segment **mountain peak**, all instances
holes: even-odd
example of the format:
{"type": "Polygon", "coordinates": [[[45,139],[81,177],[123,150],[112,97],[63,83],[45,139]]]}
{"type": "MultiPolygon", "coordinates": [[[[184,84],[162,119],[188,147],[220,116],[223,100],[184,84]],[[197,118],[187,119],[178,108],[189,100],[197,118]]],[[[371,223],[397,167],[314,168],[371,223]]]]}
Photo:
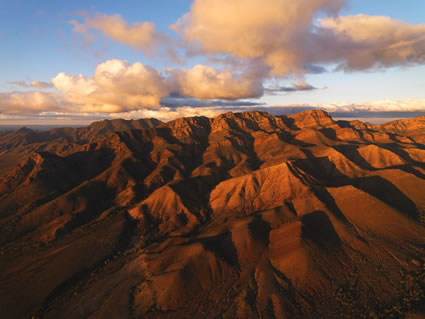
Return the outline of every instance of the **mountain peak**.
{"type": "Polygon", "coordinates": [[[315,109],[284,116],[287,118],[294,120],[293,124],[300,128],[314,127],[321,128],[329,125],[336,124],[329,113],[323,110],[319,109],[315,109]]]}
{"type": "Polygon", "coordinates": [[[25,127],[21,127],[21,128],[17,130],[17,133],[29,133],[33,132],[33,130],[29,128],[25,127]]]}
{"type": "Polygon", "coordinates": [[[93,130],[99,132],[110,131],[108,130],[115,131],[122,131],[130,129],[136,129],[153,128],[163,123],[155,118],[141,118],[143,119],[132,120],[118,119],[114,119],[110,120],[106,119],[99,121],[94,122],[88,126],[88,130],[93,130]]]}

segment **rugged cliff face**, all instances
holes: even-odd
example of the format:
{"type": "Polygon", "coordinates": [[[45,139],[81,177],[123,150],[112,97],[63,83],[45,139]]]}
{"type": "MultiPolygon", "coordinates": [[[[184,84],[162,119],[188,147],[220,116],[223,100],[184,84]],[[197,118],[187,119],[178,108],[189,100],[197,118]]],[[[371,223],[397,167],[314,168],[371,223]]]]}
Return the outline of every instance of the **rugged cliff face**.
{"type": "Polygon", "coordinates": [[[400,316],[409,312],[424,300],[425,276],[425,118],[398,121],[377,126],[356,122],[335,121],[324,111],[310,111],[288,116],[272,116],[264,112],[227,113],[212,119],[204,117],[182,118],[165,124],[153,119],[134,121],[118,120],[97,122],[84,129],[56,129],[42,133],[25,129],[0,135],[0,310],[5,318],[233,318],[358,318],[400,316]]]}

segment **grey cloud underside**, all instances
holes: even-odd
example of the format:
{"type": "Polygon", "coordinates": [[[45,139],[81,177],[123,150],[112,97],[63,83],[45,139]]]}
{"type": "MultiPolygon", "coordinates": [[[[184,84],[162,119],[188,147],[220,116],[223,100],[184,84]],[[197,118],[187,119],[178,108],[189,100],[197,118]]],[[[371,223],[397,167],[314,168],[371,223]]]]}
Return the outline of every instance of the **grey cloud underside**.
{"type": "Polygon", "coordinates": [[[9,82],[9,84],[20,87],[25,88],[36,88],[40,89],[51,88],[54,86],[50,83],[49,83],[41,81],[32,81],[29,83],[25,82],[27,81],[20,80],[18,81],[13,81],[9,82]]]}
{"type": "Polygon", "coordinates": [[[264,93],[269,95],[273,95],[277,93],[288,93],[300,91],[311,91],[319,89],[315,87],[308,84],[304,84],[306,85],[294,85],[290,87],[280,86],[281,87],[271,88],[266,88],[264,89],[264,93]]]}
{"type": "Polygon", "coordinates": [[[312,64],[305,64],[303,67],[306,73],[314,74],[318,74],[327,73],[328,71],[326,68],[318,65],[312,64]]]}
{"type": "Polygon", "coordinates": [[[187,97],[169,97],[161,99],[161,105],[167,107],[173,107],[171,108],[187,106],[194,107],[230,107],[257,106],[266,105],[261,102],[256,102],[240,100],[235,101],[221,100],[203,100],[187,97]]]}
{"type": "Polygon", "coordinates": [[[26,88],[30,87],[32,87],[25,82],[26,81],[20,80],[19,81],[15,81],[7,82],[12,85],[26,88]]]}

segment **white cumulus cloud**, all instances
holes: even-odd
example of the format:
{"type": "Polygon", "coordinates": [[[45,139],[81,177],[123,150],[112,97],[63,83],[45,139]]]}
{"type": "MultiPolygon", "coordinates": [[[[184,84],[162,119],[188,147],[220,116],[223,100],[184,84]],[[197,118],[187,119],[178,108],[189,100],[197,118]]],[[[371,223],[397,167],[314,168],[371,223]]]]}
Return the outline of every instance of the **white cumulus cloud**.
{"type": "Polygon", "coordinates": [[[69,102],[80,107],[79,112],[120,112],[130,110],[135,110],[140,108],[155,107],[159,106],[161,98],[167,96],[169,92],[161,73],[150,67],[137,62],[131,65],[128,62],[119,60],[109,60],[97,66],[94,76],[86,77],[82,75],[69,75],[64,73],[60,73],[51,80],[55,87],[64,94],[64,98],[69,102]]]}
{"type": "Polygon", "coordinates": [[[263,93],[262,80],[245,76],[240,74],[236,75],[227,70],[219,71],[205,65],[197,65],[190,69],[168,69],[166,74],[137,62],[133,64],[120,60],[109,60],[97,66],[94,76],[72,75],[60,73],[51,80],[57,90],[62,92],[66,101],[74,105],[77,112],[120,112],[160,107],[161,99],[170,96],[170,94],[201,99],[224,99],[231,100],[252,97],[260,97],[263,93]]]}
{"type": "Polygon", "coordinates": [[[425,24],[413,25],[387,17],[362,15],[350,16],[338,16],[339,11],[346,2],[342,0],[236,0],[195,0],[189,12],[172,25],[172,29],[181,34],[186,42],[199,46],[202,54],[223,54],[242,59],[255,59],[260,60],[271,69],[272,75],[283,75],[309,72],[314,65],[339,64],[344,70],[363,70],[372,68],[425,62],[425,24]],[[323,18],[317,21],[318,13],[323,18]]]}
{"type": "Polygon", "coordinates": [[[257,78],[241,75],[234,75],[231,71],[227,70],[220,72],[208,66],[202,65],[196,65],[190,69],[169,69],[168,72],[170,81],[180,95],[202,99],[224,99],[231,100],[245,98],[260,97],[263,93],[262,78],[257,78]]]}

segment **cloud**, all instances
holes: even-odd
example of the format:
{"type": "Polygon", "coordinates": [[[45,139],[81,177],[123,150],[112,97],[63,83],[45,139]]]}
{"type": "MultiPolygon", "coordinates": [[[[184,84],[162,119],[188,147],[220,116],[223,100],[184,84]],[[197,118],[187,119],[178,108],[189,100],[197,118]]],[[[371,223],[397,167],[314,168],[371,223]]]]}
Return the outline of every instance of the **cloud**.
{"type": "Polygon", "coordinates": [[[51,88],[54,86],[50,83],[39,81],[31,81],[28,85],[28,83],[22,80],[17,81],[9,82],[9,84],[25,88],[31,88],[33,87],[41,89],[47,88],[51,88]]]}
{"type": "Polygon", "coordinates": [[[185,106],[183,107],[174,108],[170,107],[161,107],[157,109],[148,109],[136,111],[125,113],[118,113],[110,114],[110,118],[124,118],[128,119],[147,118],[155,118],[162,121],[166,122],[172,120],[182,117],[205,116],[209,117],[213,117],[225,112],[227,111],[221,108],[207,107],[201,107],[203,108],[195,107],[185,106]]]}
{"type": "Polygon", "coordinates": [[[189,70],[181,69],[168,69],[167,72],[170,80],[175,88],[175,92],[180,95],[192,97],[200,99],[222,99],[233,100],[237,99],[258,97],[263,95],[262,78],[258,78],[247,76],[243,74],[237,75],[228,70],[220,72],[208,66],[202,65],[196,65],[189,70]]]}
{"type": "Polygon", "coordinates": [[[425,62],[425,25],[413,25],[386,17],[361,15],[353,16],[338,16],[338,12],[345,5],[345,0],[300,0],[296,1],[280,0],[195,0],[189,12],[179,19],[171,28],[183,36],[185,41],[199,47],[202,54],[228,55],[235,58],[260,60],[271,69],[271,74],[277,76],[310,72],[319,73],[324,71],[323,66],[338,63],[343,70],[364,70],[374,68],[425,62]],[[317,20],[318,15],[323,19],[317,20]]]}
{"type": "MultiPolygon", "coordinates": [[[[267,105],[243,99],[260,97],[265,93],[308,91],[318,89],[307,83],[302,81],[287,87],[283,86],[263,88],[263,78],[254,76],[259,73],[256,69],[240,72],[233,72],[227,69],[217,70],[205,65],[196,65],[190,69],[168,69],[162,72],[138,62],[131,64],[126,61],[116,59],[107,61],[98,65],[93,76],[85,76],[81,74],[68,74],[61,72],[51,79],[51,83],[58,92],[29,91],[0,93],[0,114],[39,114],[43,112],[55,112],[73,114],[102,114],[110,116],[114,113],[119,114],[133,114],[140,111],[144,114],[159,112],[161,118],[165,118],[164,112],[169,111],[174,115],[179,114],[185,110],[194,114],[215,114],[220,111],[237,110],[268,109],[267,105]]],[[[425,99],[375,101],[360,103],[340,103],[309,105],[284,105],[278,107],[318,107],[333,112],[418,112],[425,111],[425,99]]],[[[15,85],[27,88],[32,87],[43,88],[50,87],[50,83],[35,81],[30,83],[16,80],[15,85]]]]}
{"type": "MultiPolygon", "coordinates": [[[[111,113],[106,115],[107,118],[124,118],[128,119],[147,118],[156,118],[162,121],[169,121],[181,117],[202,116],[213,117],[226,112],[241,112],[257,110],[265,111],[273,115],[281,115],[292,114],[313,109],[323,109],[339,117],[363,117],[367,118],[380,117],[413,117],[423,115],[425,111],[425,99],[407,99],[403,100],[379,100],[359,103],[357,104],[347,103],[311,104],[298,104],[276,105],[271,106],[265,105],[252,105],[248,103],[244,104],[231,101],[225,101],[214,106],[211,105],[207,106],[192,105],[183,106],[179,105],[175,106],[164,106],[154,109],[143,109],[134,111],[119,113],[111,113]]],[[[105,114],[98,114],[99,118],[105,118],[105,114]]]]}
{"type": "Polygon", "coordinates": [[[80,106],[78,111],[83,112],[119,112],[146,108],[159,107],[161,98],[168,96],[169,90],[160,72],[150,67],[137,62],[131,65],[128,62],[119,60],[109,60],[97,66],[94,76],[88,77],[81,75],[69,75],[64,73],[60,73],[51,80],[55,87],[64,94],[65,100],[72,104],[80,106]]]}
{"type": "Polygon", "coordinates": [[[60,97],[51,93],[39,92],[27,92],[23,95],[16,93],[0,93],[0,114],[0,123],[2,119],[5,124],[18,123],[23,124],[27,123],[57,125],[61,124],[71,125],[88,124],[96,120],[120,118],[128,119],[149,118],[156,118],[163,121],[169,121],[181,117],[202,116],[213,117],[226,112],[240,112],[258,110],[267,112],[273,115],[285,115],[315,109],[322,109],[331,113],[333,117],[342,118],[368,118],[372,123],[374,118],[404,118],[420,116],[425,114],[425,99],[387,100],[373,101],[355,104],[349,103],[336,103],[312,105],[308,104],[294,104],[269,106],[265,105],[252,105],[248,103],[239,105],[233,101],[220,103],[216,106],[187,105],[165,106],[113,113],[103,112],[79,112],[65,103],[60,97]],[[39,93],[38,102],[33,93],[39,93]],[[8,101],[9,108],[3,106],[8,101]],[[19,98],[8,96],[4,95],[15,95],[19,98]],[[40,111],[41,104],[44,110],[40,111]]]}
{"type": "Polygon", "coordinates": [[[81,75],[72,75],[60,73],[51,80],[57,90],[62,92],[66,101],[75,105],[79,112],[119,112],[136,110],[140,109],[157,108],[161,105],[161,100],[172,95],[180,97],[190,97],[200,99],[219,99],[234,100],[244,98],[257,97],[263,94],[262,80],[244,76],[242,73],[236,75],[229,71],[219,71],[203,65],[197,65],[190,69],[168,69],[165,74],[150,67],[137,62],[133,64],[120,60],[109,60],[97,66],[94,76],[88,77],[81,75]]]}
{"type": "Polygon", "coordinates": [[[303,52],[305,44],[312,35],[313,19],[320,11],[326,14],[335,14],[343,5],[343,0],[300,0],[296,1],[280,0],[195,0],[189,12],[181,18],[171,28],[181,34],[186,41],[198,43],[204,53],[227,54],[241,58],[248,59],[260,58],[265,64],[272,68],[273,74],[278,75],[303,72],[303,64],[310,62],[304,56],[308,53],[303,52]]]}
{"type": "Polygon", "coordinates": [[[341,102],[337,103],[321,104],[315,105],[318,107],[323,108],[331,112],[425,112],[425,99],[411,99],[395,100],[379,100],[356,103],[341,102]]]}
{"type": "Polygon", "coordinates": [[[18,114],[39,113],[45,111],[62,111],[67,112],[72,111],[69,104],[63,100],[62,96],[53,92],[45,92],[34,91],[30,92],[12,92],[0,93],[0,113],[5,114],[18,114]]]}
{"type": "Polygon", "coordinates": [[[111,16],[98,13],[92,17],[86,16],[83,24],[73,20],[69,22],[74,26],[74,31],[82,33],[87,32],[91,29],[95,29],[103,32],[107,36],[119,42],[136,47],[148,48],[158,41],[155,36],[156,36],[155,25],[149,22],[143,22],[130,25],[118,15],[111,15],[111,16]]]}
{"type": "Polygon", "coordinates": [[[22,80],[17,80],[19,81],[13,81],[8,83],[15,86],[17,86],[27,88],[32,86],[26,83],[26,82],[22,80]]]}
{"type": "Polygon", "coordinates": [[[312,64],[306,64],[302,66],[303,70],[307,73],[316,74],[320,74],[328,72],[328,70],[324,67],[318,65],[312,64]]]}
{"type": "Polygon", "coordinates": [[[82,34],[86,43],[91,43],[95,41],[95,36],[92,32],[93,29],[101,32],[107,37],[122,44],[128,45],[135,48],[144,49],[146,54],[150,55],[159,53],[163,53],[171,57],[175,60],[179,60],[176,51],[172,46],[175,42],[170,37],[163,33],[156,30],[154,22],[138,22],[131,25],[118,14],[112,15],[97,13],[90,17],[87,13],[83,13],[84,20],[82,24],[74,19],[68,22],[73,25],[73,31],[82,34]]]}
{"type": "Polygon", "coordinates": [[[218,107],[216,106],[225,107],[235,107],[256,106],[261,106],[265,103],[258,102],[254,102],[241,100],[237,101],[219,100],[201,100],[193,98],[172,97],[168,97],[161,100],[161,105],[165,107],[181,107],[185,106],[202,108],[209,107],[218,107]]]}
{"type": "Polygon", "coordinates": [[[411,112],[420,113],[425,112],[425,98],[412,98],[408,99],[393,100],[389,99],[367,101],[355,103],[344,102],[309,104],[288,104],[267,106],[265,107],[276,114],[275,110],[288,109],[300,110],[303,109],[322,109],[332,113],[361,114],[370,114],[372,117],[374,113],[386,113],[390,114],[396,112],[404,112],[402,113],[411,112]]]}
{"type": "Polygon", "coordinates": [[[279,87],[270,87],[265,89],[265,92],[270,95],[273,95],[280,92],[284,92],[289,93],[299,91],[308,91],[317,90],[317,88],[303,81],[296,83],[289,87],[277,86],[279,87]]]}
{"type": "Polygon", "coordinates": [[[54,86],[50,83],[38,81],[32,81],[31,84],[32,87],[41,88],[39,89],[46,88],[51,88],[54,86]]]}
{"type": "Polygon", "coordinates": [[[238,101],[228,102],[224,100],[236,100],[244,98],[258,97],[263,94],[262,78],[257,79],[250,74],[233,73],[227,69],[219,71],[205,65],[197,65],[190,69],[169,69],[164,73],[138,62],[130,64],[126,61],[114,59],[102,63],[97,66],[93,76],[85,76],[81,74],[68,74],[61,72],[51,79],[52,84],[36,81],[29,83],[20,80],[11,84],[25,88],[49,88],[53,86],[61,93],[25,92],[16,92],[2,93],[1,99],[2,105],[0,112],[15,113],[33,113],[62,110],[64,106],[70,113],[117,113],[147,109],[156,109],[165,106],[182,106],[205,107],[215,105],[257,105],[258,103],[238,101]]]}
{"type": "MultiPolygon", "coordinates": [[[[318,24],[322,28],[321,32],[326,39],[321,43],[329,44],[326,58],[337,61],[341,60],[340,68],[347,70],[362,70],[369,69],[373,67],[388,67],[403,64],[416,64],[425,62],[425,24],[417,25],[411,25],[402,21],[383,16],[354,15],[356,16],[343,16],[321,19],[318,24]],[[329,49],[334,51],[329,53],[329,49]]],[[[318,49],[324,49],[323,46],[318,49]]]]}
{"type": "Polygon", "coordinates": [[[172,70],[172,76],[180,82],[179,87],[186,90],[180,94],[203,98],[220,98],[231,99],[237,85],[241,98],[260,96],[263,92],[259,82],[266,77],[279,77],[296,74],[315,73],[325,73],[331,66],[338,65],[337,70],[351,71],[384,68],[400,65],[408,65],[425,63],[425,24],[413,25],[389,17],[364,15],[340,16],[340,12],[347,0],[232,0],[194,0],[190,10],[169,28],[182,36],[181,40],[159,31],[152,22],[142,22],[130,23],[118,15],[109,15],[98,13],[91,15],[85,13],[81,14],[83,21],[70,20],[75,32],[83,35],[87,44],[97,40],[96,31],[119,43],[142,49],[150,56],[167,56],[180,63],[182,54],[189,58],[201,55],[214,65],[221,64],[224,70],[219,72],[205,65],[195,67],[189,70],[172,70]],[[194,84],[199,80],[201,84],[210,83],[202,89],[194,84]],[[218,89],[222,96],[209,92],[218,89]],[[224,86],[229,87],[229,92],[225,92],[224,86]],[[238,78],[237,73],[244,75],[238,78]]]}

